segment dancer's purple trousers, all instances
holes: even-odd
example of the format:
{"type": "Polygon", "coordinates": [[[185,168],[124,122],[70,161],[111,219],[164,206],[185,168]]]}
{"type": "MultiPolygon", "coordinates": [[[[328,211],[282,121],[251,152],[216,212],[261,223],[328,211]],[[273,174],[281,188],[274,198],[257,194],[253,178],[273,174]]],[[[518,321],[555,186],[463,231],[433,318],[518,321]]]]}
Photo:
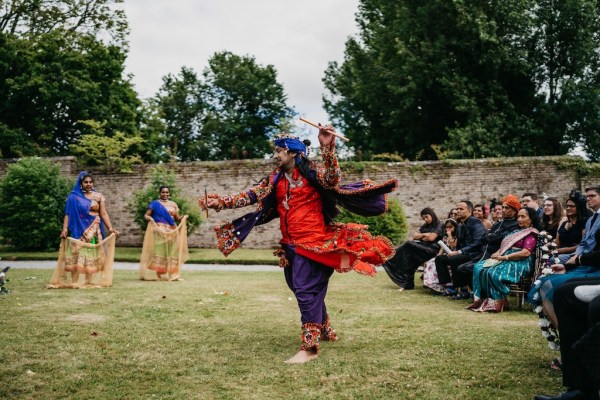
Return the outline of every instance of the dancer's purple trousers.
{"type": "Polygon", "coordinates": [[[301,320],[302,324],[309,323],[314,323],[323,324],[327,315],[325,303],[329,279],[334,271],[332,268],[328,267],[297,254],[293,245],[284,246],[289,264],[284,270],[285,277],[288,287],[292,290],[296,297],[301,314],[301,320]]]}

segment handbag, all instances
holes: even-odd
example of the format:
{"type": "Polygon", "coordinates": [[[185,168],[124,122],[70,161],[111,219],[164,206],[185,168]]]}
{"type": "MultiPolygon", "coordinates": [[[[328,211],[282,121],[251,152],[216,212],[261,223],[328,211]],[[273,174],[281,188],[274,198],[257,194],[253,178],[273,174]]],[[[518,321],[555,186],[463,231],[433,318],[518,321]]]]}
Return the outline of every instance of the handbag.
{"type": "Polygon", "coordinates": [[[483,266],[485,268],[486,268],[492,267],[497,265],[502,261],[490,258],[486,260],[485,259],[483,266]]]}

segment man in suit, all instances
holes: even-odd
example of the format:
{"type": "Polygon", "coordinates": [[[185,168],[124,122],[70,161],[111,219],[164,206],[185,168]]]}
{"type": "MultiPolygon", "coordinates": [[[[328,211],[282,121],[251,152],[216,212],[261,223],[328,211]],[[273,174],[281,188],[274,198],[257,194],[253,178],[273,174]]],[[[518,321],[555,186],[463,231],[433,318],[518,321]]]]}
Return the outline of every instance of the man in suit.
{"type": "Polygon", "coordinates": [[[448,286],[444,294],[466,299],[469,295],[467,287],[471,282],[462,274],[458,274],[457,271],[458,266],[467,262],[475,260],[481,257],[482,253],[482,238],[487,232],[480,220],[472,216],[473,204],[468,200],[462,200],[456,205],[457,215],[457,221],[460,223],[458,233],[458,240],[457,249],[447,254],[440,255],[435,258],[436,270],[438,274],[439,283],[448,286]],[[451,271],[452,277],[449,271],[449,267],[451,271]]]}
{"type": "MultiPolygon", "coordinates": [[[[503,199],[502,208],[502,219],[494,223],[489,232],[482,237],[482,243],[483,249],[482,256],[474,260],[471,260],[458,266],[457,271],[457,275],[463,275],[459,279],[466,282],[470,285],[472,280],[474,265],[476,262],[487,259],[499,249],[503,238],[509,233],[519,228],[517,224],[516,215],[521,206],[515,195],[508,195],[503,199]]],[[[459,295],[452,298],[460,298],[463,296],[459,295]]]]}
{"type": "Polygon", "coordinates": [[[524,207],[528,207],[532,208],[537,211],[536,212],[539,219],[541,220],[543,215],[543,209],[544,208],[540,207],[538,195],[535,193],[531,192],[527,192],[522,195],[521,202],[523,206],[524,207]]]}

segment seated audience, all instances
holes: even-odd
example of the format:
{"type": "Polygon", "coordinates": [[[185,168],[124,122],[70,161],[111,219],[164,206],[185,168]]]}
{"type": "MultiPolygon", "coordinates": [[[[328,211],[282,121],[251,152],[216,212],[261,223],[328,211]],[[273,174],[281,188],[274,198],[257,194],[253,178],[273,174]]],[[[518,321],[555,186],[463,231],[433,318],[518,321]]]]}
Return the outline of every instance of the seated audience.
{"type": "Polygon", "coordinates": [[[587,220],[585,227],[585,231],[582,240],[575,250],[575,254],[564,264],[559,264],[551,265],[554,273],[543,277],[533,286],[528,295],[528,301],[536,306],[542,305],[544,314],[552,323],[557,328],[559,328],[552,302],[555,289],[569,280],[575,278],[600,277],[600,268],[588,265],[581,262],[581,257],[585,254],[595,250],[597,244],[600,239],[600,219],[597,214],[600,214],[600,186],[586,188],[587,207],[595,212],[592,217],[587,220]]]}
{"type": "Polygon", "coordinates": [[[468,289],[469,281],[464,279],[464,275],[458,275],[456,271],[459,265],[481,258],[482,252],[482,246],[481,239],[487,232],[480,220],[472,216],[473,204],[467,200],[462,200],[457,205],[457,221],[459,222],[458,237],[458,241],[456,249],[447,254],[438,255],[435,259],[436,268],[438,275],[439,283],[446,286],[444,294],[450,296],[454,296],[458,294],[462,296],[469,296],[468,289]]]}
{"type": "Polygon", "coordinates": [[[396,253],[393,258],[384,263],[383,267],[393,282],[400,286],[400,290],[409,290],[414,289],[414,274],[418,267],[426,261],[437,254],[439,247],[437,243],[442,234],[442,225],[434,211],[431,208],[427,207],[422,210],[420,214],[424,224],[419,228],[419,232],[414,235],[412,241],[407,241],[396,249],[396,253]]]}
{"type": "Polygon", "coordinates": [[[487,260],[481,261],[475,264],[473,272],[473,286],[474,302],[466,308],[468,309],[481,312],[501,312],[509,305],[506,297],[510,290],[510,285],[519,282],[521,278],[529,273],[532,267],[532,255],[535,251],[540,226],[535,209],[524,207],[517,212],[517,221],[519,229],[507,234],[502,241],[500,248],[487,260]]]}
{"type": "MultiPolygon", "coordinates": [[[[510,194],[505,197],[501,206],[504,217],[494,224],[489,232],[483,236],[482,241],[484,248],[482,257],[474,261],[470,261],[460,265],[457,269],[457,274],[463,274],[465,281],[472,282],[473,273],[473,269],[476,262],[488,259],[498,250],[504,237],[518,228],[516,217],[517,212],[522,207],[516,196],[510,194]]],[[[453,297],[455,299],[468,298],[459,294],[453,297]]]]}

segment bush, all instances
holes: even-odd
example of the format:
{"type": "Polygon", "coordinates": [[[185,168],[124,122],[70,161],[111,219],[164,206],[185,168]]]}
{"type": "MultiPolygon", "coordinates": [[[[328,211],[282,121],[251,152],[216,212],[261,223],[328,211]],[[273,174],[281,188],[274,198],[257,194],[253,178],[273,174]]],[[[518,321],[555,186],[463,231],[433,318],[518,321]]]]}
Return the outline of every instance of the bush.
{"type": "Polygon", "coordinates": [[[0,182],[0,234],[3,238],[3,242],[11,245],[20,250],[54,250],[58,248],[64,215],[66,198],[70,192],[73,182],[61,176],[59,167],[53,165],[48,161],[37,158],[25,158],[16,163],[9,165],[7,175],[0,182]]]}
{"type": "Polygon", "coordinates": [[[390,239],[392,243],[397,244],[405,240],[408,234],[408,225],[406,217],[402,208],[399,202],[395,200],[389,200],[387,212],[379,216],[365,217],[354,214],[340,207],[341,213],[336,217],[336,221],[347,223],[351,222],[363,224],[369,226],[369,232],[374,236],[380,235],[385,236],[390,239]]]}
{"type": "Polygon", "coordinates": [[[150,203],[159,198],[159,188],[162,186],[168,186],[170,190],[171,198],[179,207],[179,214],[182,216],[188,214],[187,229],[189,235],[202,221],[200,207],[194,202],[186,198],[180,196],[179,191],[175,183],[175,177],[173,172],[168,170],[162,166],[157,166],[150,171],[151,177],[151,184],[145,189],[136,191],[128,204],[129,211],[133,214],[134,220],[144,232],[148,222],[143,218],[150,203]]]}

